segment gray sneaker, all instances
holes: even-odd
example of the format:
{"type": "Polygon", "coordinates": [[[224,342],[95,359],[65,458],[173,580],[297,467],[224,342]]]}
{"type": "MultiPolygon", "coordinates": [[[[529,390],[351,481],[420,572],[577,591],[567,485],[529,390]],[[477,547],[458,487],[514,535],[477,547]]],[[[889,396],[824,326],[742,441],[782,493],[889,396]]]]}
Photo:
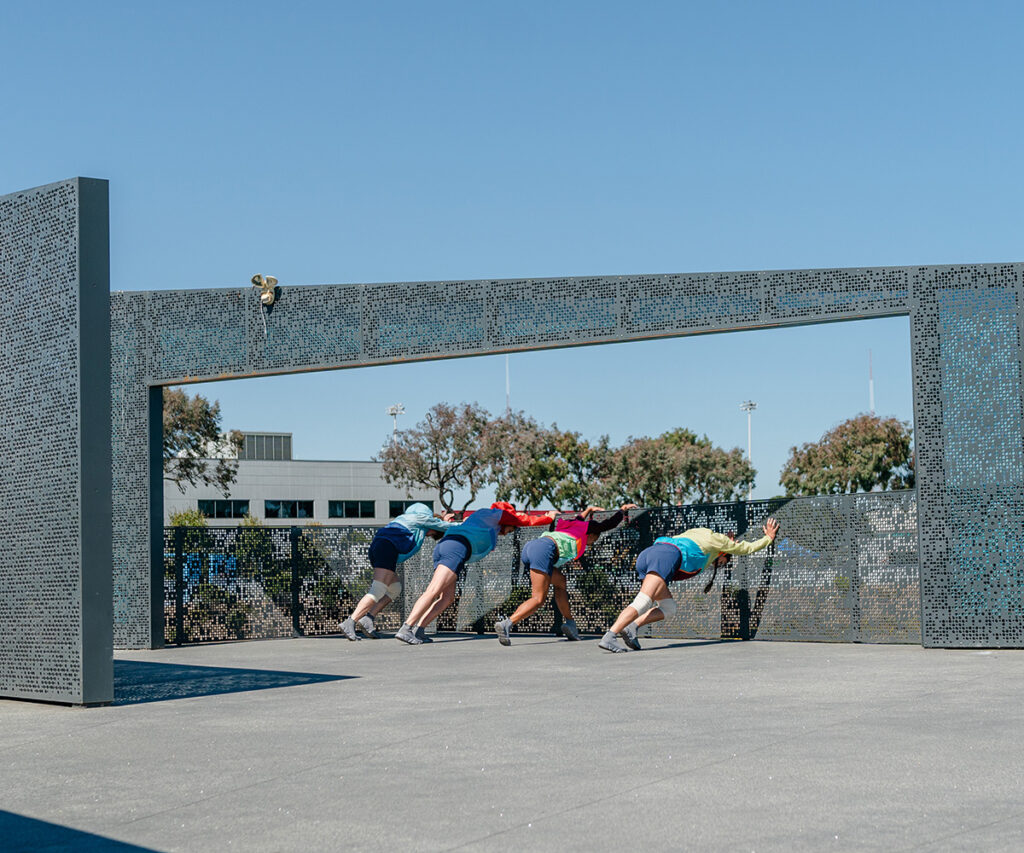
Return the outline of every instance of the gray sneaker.
{"type": "Polygon", "coordinates": [[[435,641],[428,635],[427,635],[423,626],[418,626],[415,630],[415,636],[421,643],[428,644],[435,641]]]}
{"type": "Polygon", "coordinates": [[[638,639],[637,628],[634,622],[630,624],[618,635],[630,649],[638,651],[642,649],[638,639]]]}
{"type": "Polygon", "coordinates": [[[569,641],[580,641],[581,637],[579,633],[578,628],[574,620],[568,619],[562,623],[562,633],[569,641]]]}
{"type": "Polygon", "coordinates": [[[357,641],[359,638],[355,631],[355,621],[350,617],[341,623],[340,628],[341,631],[348,640],[353,641],[357,641]]]}
{"type": "Polygon", "coordinates": [[[422,644],[424,641],[417,637],[415,633],[411,627],[405,624],[404,623],[395,635],[395,639],[410,645],[415,645],[422,644]]]}
{"type": "Polygon", "coordinates": [[[507,646],[511,645],[510,631],[512,624],[510,620],[506,618],[495,623],[494,629],[500,644],[507,646]]]}
{"type": "Polygon", "coordinates": [[[374,622],[371,616],[367,615],[356,621],[356,626],[367,638],[378,639],[382,636],[376,631],[374,622]]]}
{"type": "Polygon", "coordinates": [[[607,631],[597,645],[608,652],[617,653],[627,652],[628,649],[619,644],[617,635],[611,631],[607,631]]]}

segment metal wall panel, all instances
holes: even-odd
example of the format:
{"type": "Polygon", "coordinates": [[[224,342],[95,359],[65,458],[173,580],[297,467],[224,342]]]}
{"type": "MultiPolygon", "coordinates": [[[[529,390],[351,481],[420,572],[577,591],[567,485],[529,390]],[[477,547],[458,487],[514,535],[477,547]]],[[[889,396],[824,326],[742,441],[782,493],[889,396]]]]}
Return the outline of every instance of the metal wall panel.
{"type": "Polygon", "coordinates": [[[897,315],[910,315],[919,498],[922,636],[926,645],[973,646],[1024,646],[1024,571],[1018,543],[1022,541],[1022,424],[1020,314],[1021,264],[714,273],[669,275],[282,287],[272,308],[263,308],[254,289],[116,294],[112,302],[115,351],[136,350],[114,365],[115,425],[117,526],[115,534],[117,588],[129,598],[118,600],[117,643],[132,646],[156,643],[143,610],[162,607],[160,590],[148,581],[148,538],[162,535],[156,526],[140,540],[150,496],[138,474],[146,469],[144,407],[138,404],[143,386],[589,344],[897,315]],[[117,340],[121,328],[132,342],[117,340]]]}
{"type": "Polygon", "coordinates": [[[5,297],[0,319],[0,502],[5,514],[0,540],[0,692],[2,696],[91,705],[113,700],[111,612],[109,378],[109,290],[107,188],[105,181],[76,179],[0,197],[0,289],[5,297]]]}

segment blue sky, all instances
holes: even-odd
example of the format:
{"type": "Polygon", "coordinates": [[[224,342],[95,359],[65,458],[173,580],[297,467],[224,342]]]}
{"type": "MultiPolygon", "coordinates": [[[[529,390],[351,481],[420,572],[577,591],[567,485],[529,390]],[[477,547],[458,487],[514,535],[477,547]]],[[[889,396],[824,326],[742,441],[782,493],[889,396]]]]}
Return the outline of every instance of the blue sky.
{"type": "MultiPolygon", "coordinates": [[[[0,194],[81,174],[111,180],[112,288],[120,290],[244,285],[258,271],[292,284],[1021,261],[1024,146],[1020,146],[1021,3],[933,2],[348,3],[45,3],[0,5],[6,73],[0,79],[0,194]]],[[[741,400],[755,399],[754,462],[761,472],[755,496],[777,493],[775,478],[788,449],[867,407],[867,350],[874,351],[877,411],[911,419],[909,343],[905,319],[512,356],[513,404],[546,422],[615,440],[687,425],[728,447],[747,444],[741,400]],[[556,391],[566,375],[592,380],[585,401],[556,391]]],[[[227,383],[205,388],[224,406],[226,426],[294,432],[296,454],[306,458],[367,458],[391,428],[383,407],[403,401],[410,425],[437,399],[474,399],[496,412],[505,406],[503,357],[227,383]]]]}

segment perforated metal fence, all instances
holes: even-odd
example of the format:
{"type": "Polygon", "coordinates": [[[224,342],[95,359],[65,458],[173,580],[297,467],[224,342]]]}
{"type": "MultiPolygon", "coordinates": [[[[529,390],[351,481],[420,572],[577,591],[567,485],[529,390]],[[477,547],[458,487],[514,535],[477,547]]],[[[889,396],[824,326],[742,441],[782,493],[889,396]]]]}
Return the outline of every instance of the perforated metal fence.
{"type": "MultiPolygon", "coordinates": [[[[657,537],[699,527],[735,532],[742,539],[759,538],[764,520],[773,515],[783,526],[775,545],[755,554],[735,559],[731,567],[719,573],[709,594],[704,594],[705,574],[670,586],[679,608],[675,617],[644,630],[659,637],[920,643],[921,637],[916,501],[913,491],[644,509],[631,514],[630,522],[610,532],[565,570],[572,613],[583,633],[603,633],[640,587],[634,560],[657,537]]],[[[170,644],[334,633],[368,589],[373,573],[366,553],[376,527],[299,527],[165,528],[165,638],[170,644]]],[[[544,529],[520,529],[499,540],[498,547],[482,561],[470,564],[458,584],[455,604],[438,619],[440,631],[491,631],[494,620],[510,613],[530,595],[529,577],[519,561],[522,547],[544,529]]],[[[376,623],[384,632],[396,630],[432,575],[431,542],[399,568],[404,588],[400,599],[382,613],[376,623]]],[[[561,616],[549,604],[516,627],[521,634],[557,632],[561,616]]]]}

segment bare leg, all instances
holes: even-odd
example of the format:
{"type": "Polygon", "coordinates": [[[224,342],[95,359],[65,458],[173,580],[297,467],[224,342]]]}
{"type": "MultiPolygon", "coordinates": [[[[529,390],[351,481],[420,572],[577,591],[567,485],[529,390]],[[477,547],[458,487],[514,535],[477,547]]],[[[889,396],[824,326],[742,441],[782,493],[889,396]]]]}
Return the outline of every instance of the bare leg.
{"type": "MultiPolygon", "coordinates": [[[[425,590],[417,600],[406,619],[406,624],[412,626],[419,625],[423,618],[442,597],[446,589],[450,589],[451,594],[445,607],[454,599],[454,589],[457,576],[453,570],[443,565],[438,565],[435,569],[432,579],[425,590]]],[[[434,619],[441,610],[434,614],[434,619]]]]}
{"type": "Polygon", "coordinates": [[[641,627],[644,625],[664,620],[665,617],[663,612],[660,608],[654,607],[637,620],[637,627],[641,627]]]}
{"type": "Polygon", "coordinates": [[[542,572],[530,569],[531,587],[531,597],[521,604],[509,618],[512,624],[516,624],[534,613],[544,603],[552,578],[542,572]]]}
{"type": "Polygon", "coordinates": [[[439,598],[435,600],[428,610],[422,616],[415,627],[425,627],[429,625],[445,610],[451,605],[455,597],[455,584],[453,583],[446,587],[439,598]]]}
{"type": "Polygon", "coordinates": [[[566,577],[561,571],[554,569],[551,576],[551,582],[554,588],[554,600],[557,607],[562,616],[566,620],[572,620],[571,608],[567,592],[566,581],[566,577]]]}
{"type": "MultiPolygon", "coordinates": [[[[656,601],[670,597],[666,583],[662,578],[653,572],[649,572],[642,580],[641,591],[648,596],[656,601]]],[[[610,629],[614,633],[618,634],[628,625],[637,620],[639,615],[637,610],[630,604],[620,614],[610,629]]],[[[658,618],[664,618],[662,613],[658,618]]]]}
{"type": "Polygon", "coordinates": [[[385,609],[393,601],[389,596],[385,596],[370,608],[369,613],[370,617],[375,616],[385,609]]]}
{"type": "MultiPolygon", "coordinates": [[[[368,613],[375,615],[386,607],[391,599],[385,595],[380,601],[376,601],[368,594],[363,596],[350,617],[354,622],[368,613]]],[[[398,574],[386,568],[374,568],[374,575],[373,579],[387,585],[395,583],[398,579],[398,574]]]]}

